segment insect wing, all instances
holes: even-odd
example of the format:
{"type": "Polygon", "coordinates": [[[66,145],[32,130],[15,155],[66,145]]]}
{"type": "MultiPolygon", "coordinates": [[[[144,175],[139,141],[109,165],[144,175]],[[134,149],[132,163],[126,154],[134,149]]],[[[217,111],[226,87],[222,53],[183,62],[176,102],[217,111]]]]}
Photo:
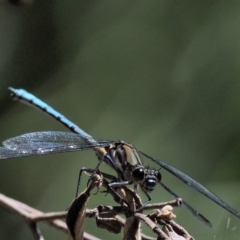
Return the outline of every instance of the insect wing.
{"type": "Polygon", "coordinates": [[[175,176],[186,184],[204,195],[234,215],[239,218],[240,218],[240,213],[238,212],[216,196],[216,195],[199,183],[186,174],[172,166],[160,160],[154,158],[140,151],[139,152],[143,155],[162,167],[163,168],[175,176]]]}
{"type": "MultiPolygon", "coordinates": [[[[182,205],[186,207],[195,217],[203,223],[210,227],[212,227],[212,225],[210,221],[200,213],[196,210],[189,204],[186,201],[182,200],[182,205]]],[[[175,193],[162,182],[159,182],[160,185],[168,192],[173,196],[176,198],[179,198],[179,196],[175,193]]]]}
{"type": "Polygon", "coordinates": [[[97,147],[103,147],[109,145],[112,141],[104,141],[93,139],[94,143],[88,142],[84,139],[78,134],[66,132],[50,131],[45,132],[35,132],[22,135],[3,141],[3,147],[0,148],[0,159],[12,158],[17,157],[36,155],[41,155],[55,153],[74,151],[84,150],[91,149],[97,147]]]}

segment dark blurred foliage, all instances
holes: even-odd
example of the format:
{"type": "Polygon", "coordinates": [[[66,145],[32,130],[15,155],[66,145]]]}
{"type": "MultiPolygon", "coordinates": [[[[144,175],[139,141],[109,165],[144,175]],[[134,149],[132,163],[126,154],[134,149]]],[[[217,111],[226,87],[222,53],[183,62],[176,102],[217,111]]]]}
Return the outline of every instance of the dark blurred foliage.
{"type": "MultiPolygon", "coordinates": [[[[12,101],[9,97],[8,86],[25,89],[40,97],[67,116],[85,130],[97,138],[110,139],[119,139],[131,142],[138,148],[175,166],[205,185],[236,209],[240,210],[239,190],[240,186],[240,107],[240,60],[240,3],[236,1],[190,1],[162,1],[158,0],[146,1],[34,1],[19,8],[5,3],[0,5],[0,82],[0,128],[2,140],[27,132],[46,130],[67,130],[59,124],[42,113],[12,101]]],[[[0,165],[0,192],[24,202],[43,211],[58,211],[67,209],[74,197],[78,173],[81,166],[95,167],[97,162],[94,155],[91,151],[7,160],[1,160],[0,165]]],[[[176,209],[177,221],[197,239],[238,239],[240,221],[163,171],[163,181],[188,202],[212,221],[214,228],[205,227],[183,208],[176,209]],[[228,218],[231,224],[227,227],[228,218]]],[[[19,217],[0,208],[1,223],[0,228],[0,239],[32,239],[29,230],[19,217]]],[[[105,231],[97,229],[94,221],[91,219],[86,222],[86,230],[103,239],[112,239],[113,235],[105,231]]],[[[90,201],[90,208],[102,203],[112,205],[112,198],[99,193],[90,201]]],[[[47,227],[42,226],[46,239],[66,239],[65,235],[47,227]]],[[[172,197],[159,188],[152,194],[153,202],[169,201],[172,197]]],[[[82,185],[86,184],[87,176],[82,185]]],[[[120,235],[115,237],[121,239],[120,235]]]]}

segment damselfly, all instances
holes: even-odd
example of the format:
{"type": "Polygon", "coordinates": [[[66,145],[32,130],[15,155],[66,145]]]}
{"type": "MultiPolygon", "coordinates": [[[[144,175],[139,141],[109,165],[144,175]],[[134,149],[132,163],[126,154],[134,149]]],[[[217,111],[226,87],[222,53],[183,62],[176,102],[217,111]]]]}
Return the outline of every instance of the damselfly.
{"type": "MultiPolygon", "coordinates": [[[[154,158],[138,150],[132,145],[123,141],[115,141],[99,140],[94,138],[51,107],[33,95],[22,89],[9,88],[11,95],[14,99],[38,108],[54,118],[67,127],[71,132],[50,131],[29,133],[5,140],[0,148],[0,159],[5,159],[12,158],[35,155],[39,155],[83,150],[92,149],[96,152],[99,161],[98,168],[101,162],[105,162],[116,171],[118,182],[111,183],[111,187],[117,187],[133,184],[135,189],[139,186],[146,195],[149,201],[151,200],[150,193],[159,184],[172,195],[177,198],[178,196],[165,185],[161,180],[161,175],[159,171],[144,167],[141,160],[141,155],[146,157],[175,176],[186,184],[204,195],[240,219],[240,213],[231,207],[209,190],[199,183],[184,173],[170,165],[160,160],[154,158]]],[[[185,201],[181,202],[194,216],[207,225],[211,226],[211,223],[197,211],[193,208],[185,201]]]]}

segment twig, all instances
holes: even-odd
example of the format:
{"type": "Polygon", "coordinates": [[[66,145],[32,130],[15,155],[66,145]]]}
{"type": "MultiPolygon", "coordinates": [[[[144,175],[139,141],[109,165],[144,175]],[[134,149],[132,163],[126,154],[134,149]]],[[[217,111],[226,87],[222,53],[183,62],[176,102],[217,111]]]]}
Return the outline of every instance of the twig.
{"type": "Polygon", "coordinates": [[[38,227],[36,222],[29,222],[28,225],[30,229],[35,240],[44,240],[44,238],[42,234],[41,233],[40,229],[38,227]]]}
{"type": "Polygon", "coordinates": [[[182,200],[181,198],[177,198],[171,201],[160,203],[147,204],[144,208],[144,210],[155,209],[160,209],[167,205],[169,205],[175,207],[180,207],[182,204],[182,200]]]}
{"type": "MultiPolygon", "coordinates": [[[[62,232],[68,233],[68,229],[65,222],[64,222],[58,219],[67,217],[65,212],[49,213],[44,213],[27,205],[23,203],[8,197],[2,194],[0,194],[0,206],[1,206],[10,211],[15,213],[25,220],[30,228],[31,231],[33,235],[34,239],[42,240],[45,239],[41,235],[38,228],[34,226],[38,222],[42,221],[54,227],[59,230],[64,231],[62,232]]],[[[85,240],[99,240],[99,239],[85,232],[83,236],[85,240]]]]}
{"type": "MultiPolygon", "coordinates": [[[[0,194],[0,205],[22,217],[25,221],[30,222],[38,222],[33,218],[37,218],[38,216],[42,216],[45,214],[44,213],[29,206],[25,204],[13,199],[6,196],[2,194],[0,194]]],[[[50,220],[45,223],[47,223],[55,227],[56,228],[65,232],[68,232],[66,225],[63,221],[59,220],[50,220]]]]}
{"type": "Polygon", "coordinates": [[[141,222],[144,222],[156,235],[157,233],[158,240],[193,240],[193,239],[186,230],[171,220],[176,216],[172,212],[172,206],[179,206],[181,203],[181,199],[177,199],[172,201],[161,203],[147,205],[141,212],[135,212],[141,205],[141,200],[137,194],[132,190],[125,187],[122,187],[115,190],[108,187],[108,183],[103,177],[99,171],[91,177],[90,183],[86,190],[81,193],[78,198],[74,200],[67,213],[66,212],[44,213],[25,204],[0,194],[0,205],[18,215],[26,221],[30,229],[35,240],[44,240],[44,239],[38,227],[38,222],[44,222],[66,233],[70,232],[73,240],[100,240],[90,234],[84,233],[83,224],[86,217],[95,218],[97,226],[115,234],[119,233],[123,227],[123,240],[151,240],[154,239],[141,233],[141,222]],[[121,204],[121,206],[105,206],[101,205],[91,210],[86,208],[90,193],[95,188],[99,188],[103,185],[113,197],[116,202],[121,204]],[[152,214],[148,215],[141,213],[145,210],[152,209],[156,209],[152,214]],[[66,218],[68,229],[64,222],[58,219],[63,219],[66,218]],[[125,219],[119,216],[119,214],[125,215],[125,219]],[[160,225],[164,225],[161,230],[160,225]]]}

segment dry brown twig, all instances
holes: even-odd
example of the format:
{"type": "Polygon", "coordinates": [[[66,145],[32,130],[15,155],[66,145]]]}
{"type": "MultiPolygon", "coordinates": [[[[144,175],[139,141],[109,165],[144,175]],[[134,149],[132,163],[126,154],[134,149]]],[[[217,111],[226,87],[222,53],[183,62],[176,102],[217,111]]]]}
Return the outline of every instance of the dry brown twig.
{"type": "MultiPolygon", "coordinates": [[[[66,211],[62,212],[44,213],[23,203],[8,197],[2,194],[0,194],[0,206],[14,213],[19,216],[24,220],[25,220],[28,225],[29,226],[34,238],[33,239],[43,240],[44,239],[36,224],[39,222],[42,222],[48,224],[53,227],[54,227],[58,230],[68,233],[68,229],[66,223],[60,220],[61,219],[65,219],[66,217],[66,211]]],[[[84,233],[84,239],[89,240],[93,240],[93,239],[97,240],[99,238],[96,238],[87,233],[84,233]]]]}
{"type": "Polygon", "coordinates": [[[97,227],[106,229],[108,231],[117,234],[123,229],[123,235],[122,239],[127,240],[150,240],[154,238],[142,234],[141,229],[142,222],[146,224],[152,231],[156,235],[158,240],[194,240],[187,231],[172,220],[175,216],[172,212],[172,206],[177,206],[181,205],[181,199],[178,199],[168,202],[156,204],[149,204],[143,209],[158,209],[149,215],[144,214],[141,212],[136,212],[136,206],[141,206],[141,200],[137,194],[132,190],[125,187],[118,189],[117,193],[111,189],[108,189],[108,183],[99,172],[93,176],[89,185],[86,190],[81,193],[78,198],[75,199],[67,212],[44,213],[18,201],[1,194],[0,195],[0,204],[1,206],[18,215],[25,220],[31,231],[34,239],[39,240],[45,240],[38,226],[38,222],[43,222],[57,229],[69,234],[73,240],[78,240],[82,239],[89,240],[97,240],[99,239],[83,231],[84,221],[86,217],[95,218],[97,227]],[[103,206],[101,205],[91,210],[86,208],[91,191],[95,188],[100,188],[101,186],[105,187],[109,193],[113,196],[115,201],[122,204],[119,206],[103,206]],[[125,215],[125,219],[119,216],[119,214],[125,215]],[[66,219],[66,223],[59,219],[66,219]],[[127,202],[129,206],[126,206],[125,202],[127,202]],[[128,210],[130,206],[131,211],[128,210]]]}

